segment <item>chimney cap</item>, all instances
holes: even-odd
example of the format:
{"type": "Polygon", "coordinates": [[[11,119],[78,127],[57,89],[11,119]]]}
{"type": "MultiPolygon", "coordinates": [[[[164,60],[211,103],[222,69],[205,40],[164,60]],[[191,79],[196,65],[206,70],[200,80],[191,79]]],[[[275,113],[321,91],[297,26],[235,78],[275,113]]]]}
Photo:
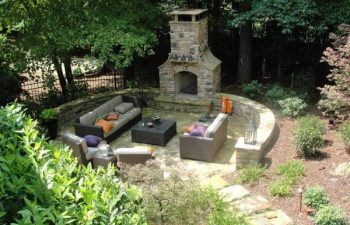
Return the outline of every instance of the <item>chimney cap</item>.
{"type": "Polygon", "coordinates": [[[176,10],[170,13],[170,15],[198,15],[203,13],[209,10],[205,9],[179,9],[177,10],[176,10]]]}

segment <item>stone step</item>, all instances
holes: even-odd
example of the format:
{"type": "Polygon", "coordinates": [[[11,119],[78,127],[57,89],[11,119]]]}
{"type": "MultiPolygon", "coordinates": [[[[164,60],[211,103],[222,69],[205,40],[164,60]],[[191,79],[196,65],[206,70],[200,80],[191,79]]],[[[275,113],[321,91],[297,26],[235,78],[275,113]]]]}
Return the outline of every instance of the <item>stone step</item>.
{"type": "Polygon", "coordinates": [[[250,195],[249,191],[245,189],[245,188],[240,185],[233,185],[219,190],[219,192],[223,197],[225,201],[230,202],[236,201],[243,198],[247,197],[250,195]]]}
{"type": "Polygon", "coordinates": [[[217,175],[215,176],[213,176],[205,180],[201,181],[201,185],[204,186],[209,186],[213,187],[213,188],[218,190],[228,186],[229,185],[227,181],[222,178],[221,176],[217,175]]]}
{"type": "Polygon", "coordinates": [[[279,210],[274,210],[272,211],[268,211],[260,214],[256,214],[252,215],[248,218],[249,222],[253,225],[290,225],[294,223],[292,221],[283,211],[279,210]]]}
{"type": "Polygon", "coordinates": [[[272,205],[263,197],[259,195],[260,196],[253,196],[245,198],[232,202],[231,204],[234,208],[238,209],[241,213],[246,214],[250,214],[264,212],[270,210],[272,210],[272,205]]]}

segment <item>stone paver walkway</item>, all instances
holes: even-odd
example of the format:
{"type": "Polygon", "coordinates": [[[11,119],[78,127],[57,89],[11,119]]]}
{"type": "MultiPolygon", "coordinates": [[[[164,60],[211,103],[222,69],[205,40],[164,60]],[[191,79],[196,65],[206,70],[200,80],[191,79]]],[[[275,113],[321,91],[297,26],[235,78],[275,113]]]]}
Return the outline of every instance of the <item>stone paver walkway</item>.
{"type": "Polygon", "coordinates": [[[223,196],[225,201],[229,202],[231,206],[239,210],[243,214],[247,215],[250,223],[253,225],[292,225],[293,223],[291,219],[282,211],[274,208],[265,198],[259,195],[257,196],[252,196],[249,191],[240,185],[233,185],[229,186],[227,182],[219,176],[214,176],[210,178],[202,181],[202,185],[210,185],[219,191],[222,196],[223,196]]]}

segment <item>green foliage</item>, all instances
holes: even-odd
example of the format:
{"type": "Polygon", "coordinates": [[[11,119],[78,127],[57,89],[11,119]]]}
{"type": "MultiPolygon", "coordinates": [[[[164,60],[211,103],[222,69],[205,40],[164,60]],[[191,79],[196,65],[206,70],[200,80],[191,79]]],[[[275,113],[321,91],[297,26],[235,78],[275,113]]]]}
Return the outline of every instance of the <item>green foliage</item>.
{"type": "Polygon", "coordinates": [[[293,192],[293,188],[292,181],[288,179],[280,179],[282,180],[275,181],[270,184],[268,188],[269,191],[272,196],[286,197],[291,196],[293,192]]]}
{"type": "Polygon", "coordinates": [[[299,115],[302,110],[306,108],[307,104],[304,101],[304,100],[298,97],[289,97],[282,100],[279,100],[278,103],[282,110],[283,115],[295,117],[299,115]]]}
{"type": "Polygon", "coordinates": [[[309,68],[299,71],[295,72],[294,85],[293,89],[297,94],[297,95],[306,101],[310,101],[311,99],[315,97],[316,91],[316,79],[313,70],[309,68]]]}
{"type": "Polygon", "coordinates": [[[302,162],[303,161],[296,160],[292,160],[278,166],[277,169],[277,174],[281,175],[282,177],[281,179],[273,182],[269,185],[268,189],[271,195],[276,196],[284,197],[291,196],[293,193],[293,186],[297,183],[298,183],[301,178],[305,173],[305,167],[302,162]]]}
{"type": "Polygon", "coordinates": [[[302,161],[298,160],[291,160],[283,164],[279,165],[277,168],[277,173],[293,181],[296,181],[300,179],[305,173],[305,167],[302,161]]]}
{"type": "Polygon", "coordinates": [[[248,97],[248,98],[257,99],[261,94],[263,90],[263,85],[256,80],[254,80],[250,83],[246,84],[243,85],[243,91],[244,95],[248,97]]]}
{"type": "Polygon", "coordinates": [[[277,106],[279,106],[279,101],[287,98],[292,97],[296,95],[293,91],[289,90],[278,84],[273,84],[267,91],[265,95],[265,97],[267,100],[269,102],[277,106]]]}
{"type": "Polygon", "coordinates": [[[172,224],[176,225],[189,224],[232,225],[246,225],[248,223],[245,217],[237,214],[237,211],[230,209],[229,204],[224,201],[217,191],[209,187],[202,188],[192,177],[186,179],[176,171],[172,170],[168,171],[164,171],[158,164],[151,162],[144,165],[129,166],[127,165],[121,165],[121,174],[124,179],[131,183],[136,184],[142,188],[144,197],[142,204],[144,209],[146,218],[149,224],[172,224]]]}
{"type": "Polygon", "coordinates": [[[322,137],[322,133],[325,129],[324,125],[320,119],[314,116],[306,116],[299,119],[293,136],[295,147],[296,145],[298,155],[304,157],[310,157],[315,156],[319,149],[324,145],[324,141],[322,137]]]}
{"type": "Polygon", "coordinates": [[[340,136],[342,140],[346,147],[346,149],[350,150],[350,122],[344,122],[339,126],[339,130],[340,136]]]}
{"type": "Polygon", "coordinates": [[[333,85],[328,84],[321,88],[320,87],[322,97],[318,104],[324,115],[332,117],[337,117],[344,120],[349,117],[350,109],[350,100],[349,102],[350,94],[349,88],[350,82],[350,63],[349,59],[350,49],[350,25],[344,25],[339,26],[340,32],[343,35],[338,35],[332,34],[331,37],[333,40],[333,48],[327,48],[323,53],[322,61],[327,62],[331,68],[330,73],[327,77],[328,79],[333,85]]]}
{"type": "Polygon", "coordinates": [[[260,164],[249,164],[241,169],[240,172],[239,176],[239,180],[241,183],[248,184],[252,185],[258,182],[259,182],[259,180],[265,176],[266,168],[266,167],[260,164]]]}
{"type": "Polygon", "coordinates": [[[58,146],[52,143],[47,143],[44,137],[40,136],[37,127],[37,122],[27,117],[20,106],[14,104],[0,109],[0,153],[0,224],[76,224],[80,225],[99,224],[146,224],[140,207],[141,201],[141,195],[135,187],[122,184],[115,175],[115,168],[102,169],[94,170],[91,165],[85,166],[79,165],[76,158],[71,155],[71,150],[64,146],[58,146]]]}
{"type": "Polygon", "coordinates": [[[317,212],[315,216],[315,221],[316,225],[346,225],[349,223],[348,220],[345,215],[341,209],[335,206],[324,206],[318,211],[317,212]]]}
{"type": "Polygon", "coordinates": [[[340,176],[346,178],[350,175],[350,162],[344,162],[346,163],[341,163],[337,165],[331,173],[336,176],[340,176]]]}
{"type": "Polygon", "coordinates": [[[57,110],[53,108],[47,108],[49,109],[45,109],[41,112],[40,116],[43,120],[47,121],[49,120],[53,120],[58,118],[58,114],[59,115],[57,110]]]}
{"type": "Polygon", "coordinates": [[[305,205],[313,208],[317,210],[326,205],[328,205],[329,201],[326,191],[322,187],[318,186],[314,186],[312,187],[308,187],[304,193],[303,197],[303,201],[305,205]]]}

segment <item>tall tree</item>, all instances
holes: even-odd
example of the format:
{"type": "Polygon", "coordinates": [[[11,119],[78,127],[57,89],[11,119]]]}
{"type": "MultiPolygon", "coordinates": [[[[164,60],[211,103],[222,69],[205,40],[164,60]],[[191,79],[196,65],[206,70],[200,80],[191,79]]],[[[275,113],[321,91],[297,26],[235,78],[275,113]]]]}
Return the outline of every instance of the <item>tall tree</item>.
{"type": "Polygon", "coordinates": [[[66,0],[43,0],[39,1],[35,0],[15,0],[2,2],[0,6],[0,27],[6,27],[18,32],[17,42],[19,46],[28,52],[33,61],[41,61],[46,58],[53,64],[59,78],[62,90],[66,93],[66,83],[73,83],[71,67],[72,57],[77,49],[84,49],[104,62],[112,62],[119,67],[124,67],[129,66],[135,56],[144,56],[148,54],[152,54],[152,47],[157,41],[154,29],[157,25],[157,11],[153,7],[151,3],[146,0],[135,0],[125,1],[121,0],[91,1],[78,0],[74,1],[66,0]],[[60,65],[64,64],[65,74],[64,74],[60,65]]]}

